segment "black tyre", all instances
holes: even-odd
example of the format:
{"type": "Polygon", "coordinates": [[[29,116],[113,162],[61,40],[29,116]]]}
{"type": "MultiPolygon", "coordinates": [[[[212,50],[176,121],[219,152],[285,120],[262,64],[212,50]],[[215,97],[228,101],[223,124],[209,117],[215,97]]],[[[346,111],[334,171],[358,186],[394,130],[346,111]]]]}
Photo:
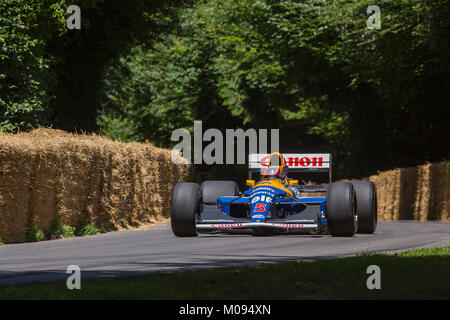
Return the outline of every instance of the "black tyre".
{"type": "Polygon", "coordinates": [[[329,231],[332,236],[340,236],[351,237],[357,232],[357,222],[355,218],[356,213],[355,198],[355,192],[352,184],[348,182],[336,182],[329,185],[327,193],[327,219],[329,231]]]}
{"type": "Polygon", "coordinates": [[[208,180],[203,182],[201,186],[202,198],[203,204],[208,205],[213,205],[217,204],[217,198],[221,196],[236,196],[239,192],[239,188],[236,182],[232,181],[216,181],[208,180]]]}
{"type": "Polygon", "coordinates": [[[377,225],[377,205],[376,188],[374,183],[369,181],[352,181],[353,186],[355,190],[356,195],[356,199],[357,209],[356,211],[358,219],[358,233],[362,233],[371,234],[375,232],[377,225]]]}
{"type": "Polygon", "coordinates": [[[175,185],[172,195],[171,214],[171,225],[173,233],[177,236],[182,237],[192,237],[197,236],[196,223],[196,216],[198,215],[199,193],[199,185],[195,183],[180,182],[175,185]]]}

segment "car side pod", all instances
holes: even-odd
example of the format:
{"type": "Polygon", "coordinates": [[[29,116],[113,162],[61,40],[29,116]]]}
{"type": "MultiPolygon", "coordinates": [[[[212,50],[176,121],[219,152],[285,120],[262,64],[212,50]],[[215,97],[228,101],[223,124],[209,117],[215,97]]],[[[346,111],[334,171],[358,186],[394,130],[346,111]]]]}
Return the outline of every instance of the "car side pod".
{"type": "Polygon", "coordinates": [[[196,221],[199,214],[199,208],[200,188],[197,183],[180,182],[175,185],[172,195],[171,214],[171,225],[173,233],[177,236],[182,237],[193,237],[197,236],[196,221]]]}
{"type": "Polygon", "coordinates": [[[327,192],[327,208],[326,213],[328,226],[331,236],[351,237],[356,233],[357,229],[356,200],[356,195],[352,183],[348,182],[337,182],[329,184],[327,192]]]}

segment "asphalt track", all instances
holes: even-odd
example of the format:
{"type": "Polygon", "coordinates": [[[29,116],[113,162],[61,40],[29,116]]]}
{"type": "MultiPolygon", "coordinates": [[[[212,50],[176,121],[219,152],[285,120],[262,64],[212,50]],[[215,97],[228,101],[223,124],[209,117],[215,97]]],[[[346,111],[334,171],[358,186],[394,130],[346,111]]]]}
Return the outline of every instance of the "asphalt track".
{"type": "Polygon", "coordinates": [[[194,238],[178,238],[172,235],[169,223],[162,223],[144,230],[138,230],[115,232],[100,235],[42,242],[4,245],[0,245],[0,285],[18,284],[39,281],[47,281],[66,280],[69,275],[66,272],[68,265],[78,265],[81,269],[82,279],[97,277],[111,277],[134,276],[163,271],[165,272],[208,267],[248,265],[292,260],[311,259],[319,259],[349,256],[367,252],[395,252],[414,248],[433,247],[450,245],[450,222],[425,222],[398,221],[394,222],[380,222],[374,235],[357,235],[351,238],[337,238],[326,235],[284,235],[264,237],[257,237],[246,234],[204,234],[194,238]]]}

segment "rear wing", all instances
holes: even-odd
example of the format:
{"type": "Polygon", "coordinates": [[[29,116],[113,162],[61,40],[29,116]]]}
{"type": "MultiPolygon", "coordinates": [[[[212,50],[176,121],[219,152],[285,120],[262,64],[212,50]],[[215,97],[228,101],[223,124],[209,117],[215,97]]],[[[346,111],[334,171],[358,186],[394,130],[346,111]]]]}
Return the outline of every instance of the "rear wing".
{"type": "MultiPolygon", "coordinates": [[[[321,153],[319,154],[282,154],[284,160],[284,164],[289,167],[289,172],[328,172],[329,176],[330,184],[332,180],[332,154],[327,154],[321,153]]],[[[264,170],[268,165],[270,154],[249,154],[249,178],[251,179],[252,172],[264,170]]]]}

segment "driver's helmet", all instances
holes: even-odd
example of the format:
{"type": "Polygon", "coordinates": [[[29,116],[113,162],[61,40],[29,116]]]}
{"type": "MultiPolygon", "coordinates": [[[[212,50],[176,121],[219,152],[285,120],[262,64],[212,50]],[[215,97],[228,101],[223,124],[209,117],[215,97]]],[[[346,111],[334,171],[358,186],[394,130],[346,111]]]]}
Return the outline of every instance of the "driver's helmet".
{"type": "Polygon", "coordinates": [[[275,152],[270,155],[269,160],[268,166],[262,173],[263,178],[268,179],[282,179],[282,180],[286,178],[288,167],[284,165],[284,160],[281,154],[277,152],[275,152]]]}

